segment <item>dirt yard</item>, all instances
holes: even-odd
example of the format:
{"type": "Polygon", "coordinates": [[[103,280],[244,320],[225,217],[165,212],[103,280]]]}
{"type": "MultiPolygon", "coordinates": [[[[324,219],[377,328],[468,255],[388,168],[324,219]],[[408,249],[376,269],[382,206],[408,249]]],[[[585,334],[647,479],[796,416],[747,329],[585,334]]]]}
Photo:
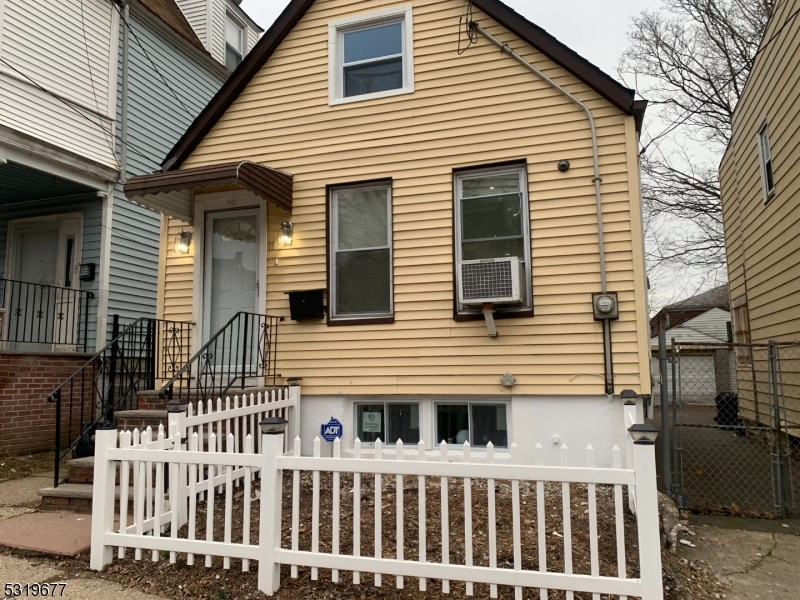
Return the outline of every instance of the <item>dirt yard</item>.
{"type": "MultiPolygon", "coordinates": [[[[185,555],[179,555],[176,565],[169,565],[169,553],[162,553],[154,564],[149,550],[144,552],[142,561],[133,560],[133,550],[128,550],[125,560],[116,560],[98,576],[153,594],[174,598],[228,600],[264,597],[257,591],[257,562],[251,561],[249,572],[241,572],[241,561],[232,558],[230,571],[222,569],[223,559],[215,556],[212,568],[203,567],[205,556],[195,556],[195,566],[187,566],[185,555]]],[[[442,598],[440,580],[428,580],[428,592],[419,592],[417,578],[406,577],[404,590],[397,590],[394,577],[384,576],[381,588],[374,587],[374,575],[362,572],[360,586],[352,585],[352,573],[342,571],[339,584],[332,584],[330,570],[320,569],[319,581],[310,581],[310,569],[301,568],[297,579],[291,579],[289,567],[283,567],[277,600],[380,598],[389,600],[442,598]]],[[[712,572],[695,563],[664,554],[665,591],[667,600],[701,600],[721,598],[725,588],[712,572]]],[[[613,490],[610,486],[597,486],[600,575],[617,576],[617,566],[613,490]]],[[[573,572],[586,574],[590,572],[587,486],[571,485],[573,572]]],[[[562,572],[564,551],[561,484],[546,485],[547,566],[549,571],[562,572]]],[[[497,530],[497,565],[502,568],[513,568],[511,482],[496,481],[497,530]]],[[[535,485],[521,484],[522,569],[538,569],[538,541],[535,485]]],[[[464,539],[464,481],[449,479],[450,564],[465,564],[464,539]]],[[[486,481],[473,481],[472,490],[474,564],[488,566],[488,526],[486,481]]],[[[441,490],[439,477],[426,478],[427,561],[441,562],[441,490]]],[[[405,560],[418,559],[418,485],[416,476],[404,478],[405,560]]],[[[396,556],[396,488],[394,476],[382,477],[382,556],[396,556]]],[[[363,476],[361,488],[361,556],[374,556],[374,476],[363,476]]],[[[351,554],[353,544],[352,495],[352,474],[342,476],[341,495],[340,553],[351,554]]],[[[300,550],[311,550],[312,481],[310,472],[301,478],[300,550]]],[[[321,493],[320,552],[331,551],[332,495],[321,493]]],[[[625,533],[628,578],[638,576],[636,522],[626,516],[625,533]]],[[[288,473],[284,481],[284,515],[282,544],[285,549],[291,546],[291,479],[288,473]]],[[[243,492],[239,487],[234,495],[233,541],[241,540],[243,492]]],[[[214,540],[223,540],[224,495],[215,498],[214,540]]],[[[196,538],[205,539],[205,503],[198,504],[196,538]]],[[[85,562],[64,561],[62,566],[78,576],[87,576],[85,562]]],[[[257,539],[259,500],[252,502],[251,539],[257,539]]],[[[465,598],[465,583],[452,581],[450,597],[465,598]]],[[[475,583],[475,598],[489,598],[489,586],[475,583]]],[[[514,598],[514,588],[499,586],[499,598],[514,598]]],[[[321,490],[331,490],[331,474],[321,475],[321,490]]],[[[539,599],[538,589],[524,589],[524,599],[539,599]]],[[[563,592],[550,591],[550,600],[566,598],[563,592]]],[[[580,600],[592,598],[590,594],[574,594],[580,600]]],[[[186,537],[186,526],[179,533],[179,537],[186,537]]],[[[252,494],[259,496],[257,483],[252,494]]]]}

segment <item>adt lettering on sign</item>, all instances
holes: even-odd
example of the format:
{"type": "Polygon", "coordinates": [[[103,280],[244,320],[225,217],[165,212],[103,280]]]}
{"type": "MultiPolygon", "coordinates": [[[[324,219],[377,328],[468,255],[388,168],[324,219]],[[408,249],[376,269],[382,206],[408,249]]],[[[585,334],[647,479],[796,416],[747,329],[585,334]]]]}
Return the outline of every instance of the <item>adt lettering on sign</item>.
{"type": "Polygon", "coordinates": [[[321,426],[321,436],[328,442],[333,442],[337,438],[341,438],[343,434],[343,426],[341,422],[334,418],[331,418],[329,422],[321,426]]]}

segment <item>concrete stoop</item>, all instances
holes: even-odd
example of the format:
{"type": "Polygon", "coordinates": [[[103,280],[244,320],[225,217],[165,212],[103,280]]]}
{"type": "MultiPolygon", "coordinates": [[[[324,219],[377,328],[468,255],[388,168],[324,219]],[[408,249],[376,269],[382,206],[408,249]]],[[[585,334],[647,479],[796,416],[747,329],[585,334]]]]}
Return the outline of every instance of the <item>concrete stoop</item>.
{"type": "MultiPolygon", "coordinates": [[[[65,483],[56,488],[50,487],[38,490],[38,492],[42,499],[40,506],[40,510],[45,511],[63,511],[90,514],[92,511],[93,484],[75,484],[65,483]]],[[[115,509],[119,508],[120,487],[116,485],[115,490],[115,509]]]]}

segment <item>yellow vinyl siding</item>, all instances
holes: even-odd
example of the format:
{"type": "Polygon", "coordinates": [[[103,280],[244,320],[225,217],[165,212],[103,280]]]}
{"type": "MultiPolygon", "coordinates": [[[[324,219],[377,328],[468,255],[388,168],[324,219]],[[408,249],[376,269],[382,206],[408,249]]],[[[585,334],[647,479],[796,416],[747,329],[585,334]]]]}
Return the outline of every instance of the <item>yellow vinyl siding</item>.
{"type": "MultiPolygon", "coordinates": [[[[800,0],[790,0],[779,5],[763,39],[772,41],[759,55],[733,119],[733,138],[720,167],[720,174],[731,299],[747,296],[751,338],[754,343],[765,343],[772,339],[786,342],[800,339],[800,173],[800,23],[795,17],[783,27],[800,7],[800,0]],[[765,206],[763,196],[758,147],[756,134],[766,119],[768,123],[776,192],[765,206]]],[[[756,406],[750,366],[738,368],[740,406],[745,417],[769,421],[769,397],[766,350],[756,359],[756,368],[765,372],[757,376],[758,406],[756,406]]],[[[789,427],[800,426],[800,388],[786,384],[783,390],[789,427]]],[[[799,373],[797,361],[781,359],[781,365],[786,373],[799,373]]]]}
{"type": "MultiPolygon", "coordinates": [[[[408,2],[318,0],[184,164],[186,168],[246,158],[293,174],[294,245],[268,250],[267,313],[287,317],[280,326],[279,371],[282,376],[302,376],[305,394],[509,394],[498,380],[507,369],[518,379],[513,394],[602,394],[603,348],[601,325],[592,319],[591,294],[601,287],[589,125],[581,110],[485,41],[457,56],[457,23],[465,5],[459,0],[413,0],[415,93],[336,106],[328,106],[328,21],[408,2]],[[484,322],[453,321],[453,168],[484,165],[516,159],[527,160],[530,205],[534,317],[496,321],[500,337],[489,339],[484,322]],[[287,290],[326,288],[326,186],[386,177],[393,179],[394,324],[328,327],[324,322],[298,323],[289,320],[287,290]],[[570,159],[573,168],[565,175],[555,168],[559,159],[570,159]]],[[[592,108],[598,127],[609,289],[619,293],[621,318],[612,324],[616,388],[649,393],[648,341],[634,121],[591,89],[481,13],[476,15],[481,25],[586,102],[592,108]]],[[[167,257],[164,314],[191,314],[192,256],[178,257],[170,250],[167,257]]],[[[270,205],[268,215],[269,241],[275,241],[284,214],[270,205]]],[[[168,235],[176,236],[181,225],[171,220],[168,235]]]]}

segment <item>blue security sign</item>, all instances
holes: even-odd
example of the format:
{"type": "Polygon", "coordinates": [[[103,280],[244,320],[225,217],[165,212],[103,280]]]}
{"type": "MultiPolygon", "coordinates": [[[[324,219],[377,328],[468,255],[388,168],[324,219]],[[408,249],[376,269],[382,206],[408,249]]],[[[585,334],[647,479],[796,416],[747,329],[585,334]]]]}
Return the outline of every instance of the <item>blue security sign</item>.
{"type": "Polygon", "coordinates": [[[334,418],[331,418],[329,422],[326,424],[321,425],[321,436],[328,442],[333,442],[337,438],[341,438],[343,434],[343,426],[341,422],[334,418]]]}

